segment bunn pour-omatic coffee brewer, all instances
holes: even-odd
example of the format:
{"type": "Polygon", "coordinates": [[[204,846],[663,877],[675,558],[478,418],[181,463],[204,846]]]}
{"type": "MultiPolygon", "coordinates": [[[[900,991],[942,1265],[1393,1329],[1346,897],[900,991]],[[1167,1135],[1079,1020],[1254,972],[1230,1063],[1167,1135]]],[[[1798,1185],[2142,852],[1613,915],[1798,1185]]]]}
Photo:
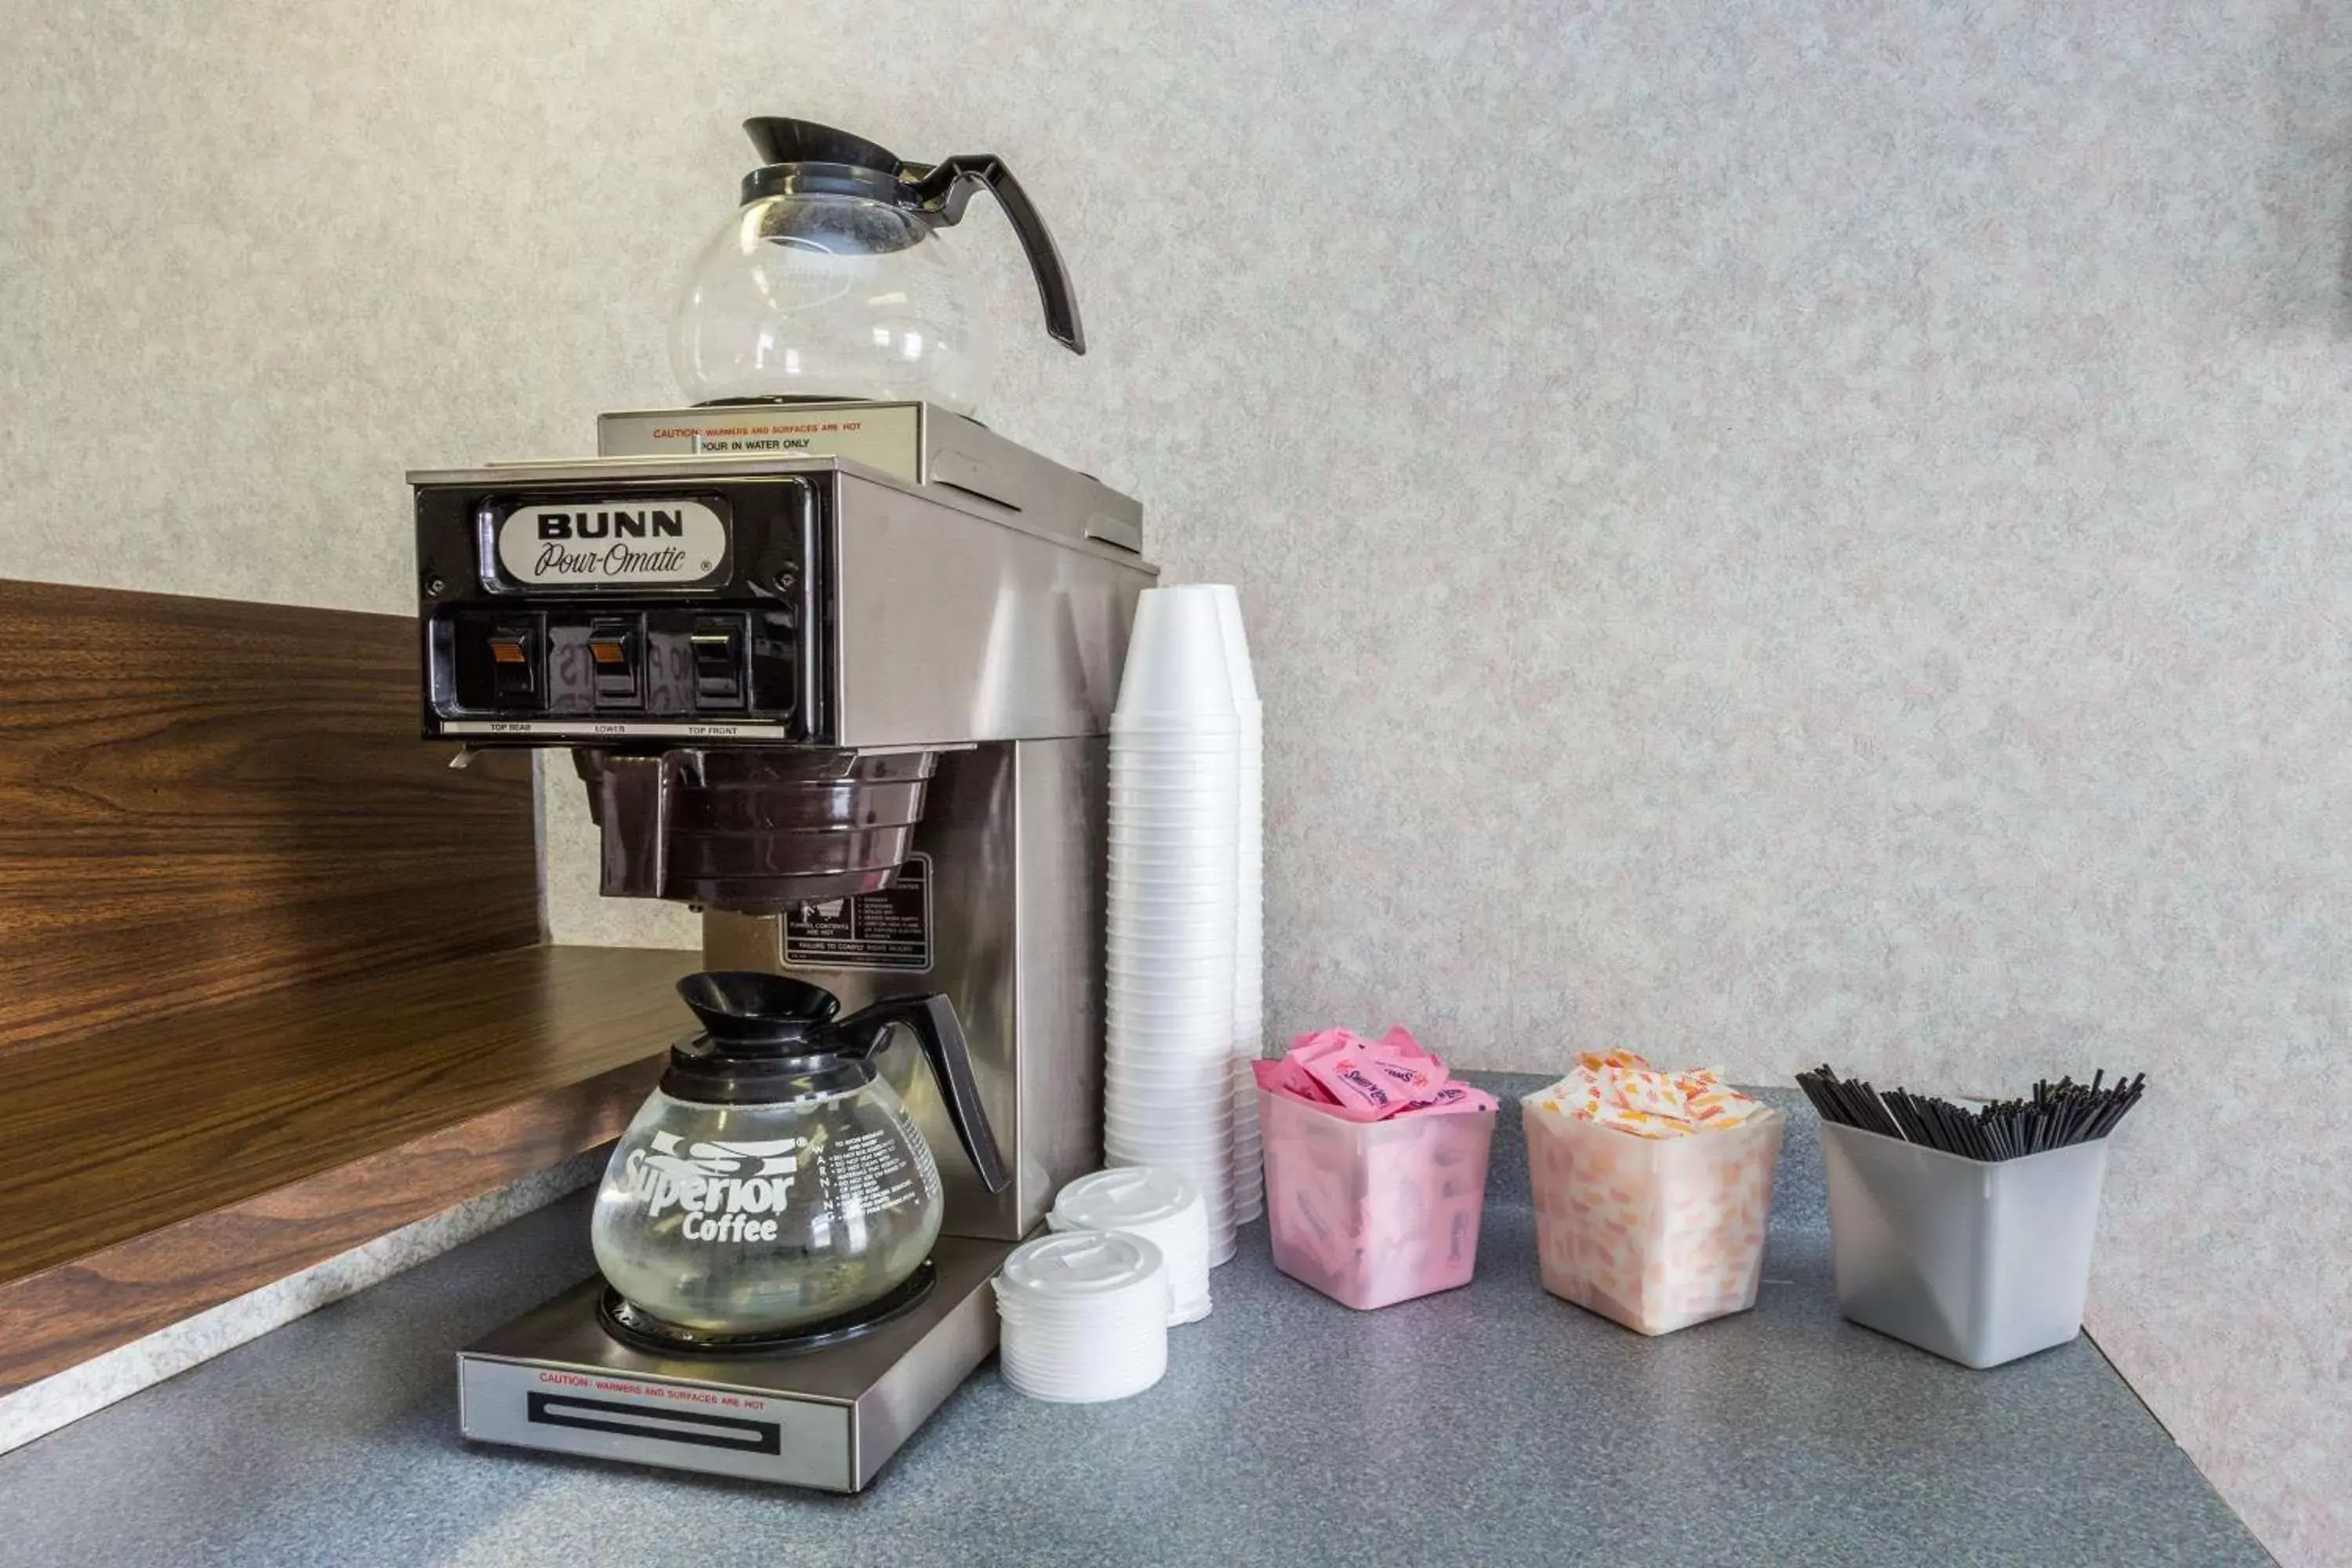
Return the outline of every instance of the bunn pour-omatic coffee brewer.
{"type": "Polygon", "coordinates": [[[1098,1165],[1107,729],[1138,595],[1150,583],[1137,503],[924,397],[970,405],[983,384],[985,333],[939,247],[973,187],[1000,196],[1035,268],[1053,335],[1081,348],[1075,301],[1041,220],[995,158],[909,165],[856,136],[790,121],[749,124],[766,163],[745,179],[742,209],[696,263],[673,339],[681,375],[696,394],[744,400],[602,417],[597,458],[414,473],[429,738],[568,750],[601,835],[603,891],[701,908],[707,973],[681,984],[683,1026],[659,1088],[618,1145],[597,1199],[593,1241],[602,1273],[460,1352],[461,1428],[468,1438],[856,1491],[995,1345],[987,1281],[1066,1181],[1098,1165]]]}

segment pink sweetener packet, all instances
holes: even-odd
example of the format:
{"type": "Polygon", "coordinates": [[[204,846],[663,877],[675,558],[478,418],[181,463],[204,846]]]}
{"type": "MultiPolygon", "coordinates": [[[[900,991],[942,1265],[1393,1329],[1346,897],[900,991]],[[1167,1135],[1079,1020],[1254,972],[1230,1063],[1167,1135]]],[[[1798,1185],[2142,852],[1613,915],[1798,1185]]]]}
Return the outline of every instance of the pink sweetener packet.
{"type": "Polygon", "coordinates": [[[1393,1026],[1379,1042],[1370,1041],[1345,1029],[1334,1028],[1300,1037],[1292,1054],[1304,1063],[1331,1059],[1343,1053],[1352,1053],[1368,1066],[1417,1095],[1447,1080],[1448,1073],[1442,1061],[1418,1045],[1412,1035],[1401,1026],[1393,1026]]]}
{"type": "Polygon", "coordinates": [[[1370,1108],[1358,1101],[1342,1101],[1300,1063],[1295,1055],[1277,1061],[1257,1061],[1251,1063],[1254,1079],[1261,1089],[1341,1120],[1361,1122],[1378,1121],[1391,1113],[1385,1109],[1370,1108]]]}
{"type": "Polygon", "coordinates": [[[1441,1060],[1421,1047],[1413,1036],[1402,1025],[1393,1025],[1378,1044],[1382,1049],[1398,1057],[1425,1064],[1441,1082],[1449,1075],[1441,1060]]]}
{"type": "Polygon", "coordinates": [[[1445,1077],[1433,1077],[1429,1068],[1394,1057],[1376,1047],[1358,1047],[1348,1051],[1332,1051],[1307,1063],[1307,1071],[1342,1105],[1351,1105],[1374,1119],[1392,1116],[1437,1089],[1445,1077]]]}
{"type": "Polygon", "coordinates": [[[1442,1081],[1448,1074],[1438,1058],[1424,1049],[1402,1026],[1393,1026],[1379,1041],[1371,1041],[1343,1027],[1328,1028],[1295,1037],[1288,1056],[1306,1063],[1343,1050],[1370,1051],[1426,1070],[1433,1079],[1442,1081]]]}
{"type": "Polygon", "coordinates": [[[1365,1049],[1345,1049],[1316,1057],[1306,1063],[1306,1070],[1330,1093],[1339,1105],[1365,1113],[1367,1119],[1377,1120],[1397,1112],[1413,1100],[1413,1089],[1384,1073],[1371,1051],[1365,1049]]]}
{"type": "Polygon", "coordinates": [[[1413,1110],[1469,1111],[1496,1110],[1494,1098],[1470,1086],[1454,1084],[1443,1063],[1401,1026],[1393,1026],[1379,1042],[1368,1041],[1346,1028],[1328,1028],[1295,1037],[1290,1052],[1278,1063],[1253,1064],[1259,1083],[1269,1090],[1308,1104],[1343,1120],[1367,1123],[1413,1110]]]}
{"type": "Polygon", "coordinates": [[[1424,1098],[1448,1080],[1446,1069],[1433,1058],[1423,1055],[1403,1056],[1381,1045],[1370,1045],[1357,1054],[1367,1067],[1391,1081],[1405,1093],[1409,1100],[1424,1098]]]}
{"type": "Polygon", "coordinates": [[[1498,1102],[1494,1096],[1471,1085],[1455,1080],[1451,1080],[1435,1089],[1429,1098],[1412,1103],[1396,1114],[1454,1113],[1470,1113],[1498,1110],[1498,1102]]]}
{"type": "Polygon", "coordinates": [[[1378,1044],[1395,1057],[1426,1065],[1433,1078],[1428,1089],[1415,1096],[1415,1103],[1398,1114],[1429,1111],[1490,1111],[1498,1110],[1498,1103],[1491,1094],[1454,1079],[1441,1060],[1424,1048],[1402,1025],[1395,1025],[1378,1044]]]}
{"type": "Polygon", "coordinates": [[[1358,1057],[1369,1049],[1369,1043],[1348,1029],[1333,1027],[1297,1037],[1284,1061],[1300,1075],[1294,1096],[1353,1121],[1377,1121],[1391,1113],[1400,1100],[1396,1092],[1366,1077],[1358,1057]],[[1348,1058],[1349,1066],[1343,1069],[1331,1065],[1348,1058]],[[1338,1086],[1352,1081],[1355,1086],[1344,1090],[1338,1086]]]}
{"type": "Polygon", "coordinates": [[[1309,1063],[1343,1050],[1360,1047],[1365,1043],[1347,1029],[1330,1028],[1297,1037],[1285,1058],[1304,1067],[1309,1063]]]}
{"type": "Polygon", "coordinates": [[[1329,1094],[1293,1059],[1285,1058],[1278,1060],[1255,1060],[1251,1063],[1251,1069],[1257,1085],[1266,1091],[1321,1107],[1327,1107],[1332,1102],[1329,1094]]]}

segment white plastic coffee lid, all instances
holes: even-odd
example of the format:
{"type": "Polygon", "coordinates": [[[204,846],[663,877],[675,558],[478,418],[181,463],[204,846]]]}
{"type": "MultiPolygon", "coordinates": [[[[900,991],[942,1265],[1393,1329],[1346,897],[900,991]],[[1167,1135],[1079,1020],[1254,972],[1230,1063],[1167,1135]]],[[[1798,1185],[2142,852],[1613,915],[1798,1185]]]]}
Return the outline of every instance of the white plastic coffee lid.
{"type": "Polygon", "coordinates": [[[1128,1294],[1166,1290],[1164,1259],[1160,1248],[1147,1239],[1121,1232],[1073,1231],[1048,1235],[1022,1245],[1005,1261],[997,1282],[1000,1295],[1047,1304],[1087,1302],[1107,1305],[1128,1294]]]}
{"type": "Polygon", "coordinates": [[[1119,1231],[1157,1225],[1178,1217],[1201,1200],[1197,1187],[1180,1173],[1161,1168],[1120,1166],[1080,1177],[1065,1186],[1055,1200],[1055,1215],[1062,1226],[1073,1229],[1119,1231]]]}

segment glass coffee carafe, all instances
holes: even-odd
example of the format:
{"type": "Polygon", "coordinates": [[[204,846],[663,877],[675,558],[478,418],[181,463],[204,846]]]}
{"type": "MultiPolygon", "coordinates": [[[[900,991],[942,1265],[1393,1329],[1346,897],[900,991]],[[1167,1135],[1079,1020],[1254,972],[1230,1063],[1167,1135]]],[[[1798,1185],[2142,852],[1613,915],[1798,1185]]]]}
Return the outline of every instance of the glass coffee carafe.
{"type": "Polygon", "coordinates": [[[1034,274],[1049,335],[1076,353],[1085,348],[1072,286],[1041,216],[1002,160],[988,154],[954,156],[934,164],[909,163],[862,137],[804,121],[760,117],[744,125],[764,162],[742,180],[740,205],[696,257],[672,323],[672,365],[688,398],[698,403],[801,398],[923,400],[968,415],[986,397],[994,339],[973,278],[940,231],[960,222],[973,191],[988,189],[1001,204],[1034,274]]]}
{"type": "Polygon", "coordinates": [[[830,992],[779,974],[717,971],[686,977],[677,989],[704,1028],[675,1047],[660,1084],[618,1142],[595,1202],[591,1239],[600,1271],[626,1304],[631,1328],[685,1344],[823,1331],[856,1318],[908,1283],[928,1258],[940,1229],[944,1205],[936,1163],[926,1141],[873,1059],[895,1026],[912,1029],[936,1075],[950,1122],[989,1190],[1001,1192],[1009,1178],[977,1090],[966,1042],[951,1004],[942,995],[888,998],[843,1018],[830,992]]]}

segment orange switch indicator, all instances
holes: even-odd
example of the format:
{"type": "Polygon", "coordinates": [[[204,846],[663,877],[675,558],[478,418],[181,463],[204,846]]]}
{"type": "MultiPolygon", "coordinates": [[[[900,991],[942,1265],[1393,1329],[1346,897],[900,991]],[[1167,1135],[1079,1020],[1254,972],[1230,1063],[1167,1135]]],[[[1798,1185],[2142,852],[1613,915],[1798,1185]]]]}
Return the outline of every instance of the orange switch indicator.
{"type": "Polygon", "coordinates": [[[602,619],[591,623],[587,642],[593,670],[597,707],[636,707],[640,701],[638,654],[642,633],[635,620],[602,619]]]}
{"type": "Polygon", "coordinates": [[[538,630],[534,622],[508,620],[488,626],[485,639],[489,657],[494,704],[503,710],[522,710],[537,706],[539,699],[538,662],[539,658],[538,630]]]}

